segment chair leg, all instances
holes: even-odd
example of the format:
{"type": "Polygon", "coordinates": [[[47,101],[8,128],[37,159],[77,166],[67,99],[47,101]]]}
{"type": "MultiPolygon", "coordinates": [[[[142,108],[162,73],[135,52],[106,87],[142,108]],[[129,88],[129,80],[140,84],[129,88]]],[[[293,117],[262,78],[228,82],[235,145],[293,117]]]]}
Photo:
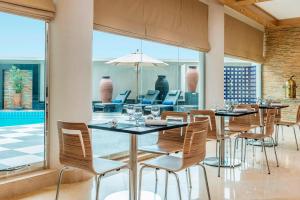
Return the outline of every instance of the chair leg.
{"type": "Polygon", "coordinates": [[[232,141],[230,137],[229,138],[229,155],[230,165],[233,166],[234,164],[232,161],[232,141]]]}
{"type": "Polygon", "coordinates": [[[234,142],[234,146],[233,159],[233,163],[232,167],[234,167],[236,154],[236,150],[238,145],[238,139],[240,138],[236,137],[234,142]]]}
{"type": "Polygon", "coordinates": [[[220,141],[216,140],[216,152],[215,150],[216,154],[216,157],[218,157],[218,148],[219,142],[220,141]]]}
{"type": "Polygon", "coordinates": [[[220,148],[221,142],[219,142],[219,148],[218,146],[219,150],[219,154],[218,161],[219,159],[218,166],[218,177],[220,177],[220,173],[221,159],[221,146],[220,148]]]}
{"type": "Polygon", "coordinates": [[[248,141],[249,140],[245,139],[244,152],[244,158],[243,159],[245,163],[246,157],[247,145],[248,141]]]}
{"type": "Polygon", "coordinates": [[[175,177],[176,178],[178,191],[179,199],[182,200],[181,190],[180,185],[179,177],[178,176],[175,172],[171,172],[175,177]]]}
{"type": "Polygon", "coordinates": [[[278,168],[279,166],[279,164],[276,150],[274,139],[271,137],[272,142],[275,155],[277,166],[278,168]]]}
{"type": "Polygon", "coordinates": [[[160,169],[155,169],[155,193],[157,193],[158,181],[158,170],[160,169]]]}
{"type": "Polygon", "coordinates": [[[284,141],[284,135],[283,126],[281,126],[281,131],[282,137],[282,141],[284,141]]]}
{"type": "Polygon", "coordinates": [[[276,125],[275,134],[275,144],[278,144],[279,130],[279,125],[276,125]]]}
{"type": "Polygon", "coordinates": [[[168,177],[169,173],[170,172],[166,171],[165,178],[165,195],[164,200],[167,200],[168,184],[168,177]]]}
{"type": "Polygon", "coordinates": [[[198,165],[201,166],[203,170],[204,174],[204,175],[206,186],[207,191],[208,199],[211,200],[210,192],[209,187],[207,175],[205,166],[201,164],[198,165]]]}
{"type": "Polygon", "coordinates": [[[298,143],[296,133],[295,127],[293,126],[294,135],[297,149],[298,152],[299,150],[298,143]]]}
{"type": "Polygon", "coordinates": [[[191,176],[190,169],[188,168],[184,171],[186,172],[186,176],[188,189],[190,191],[192,189],[191,176]]]}
{"type": "Polygon", "coordinates": [[[139,176],[139,182],[138,195],[138,199],[141,200],[141,191],[142,181],[143,171],[145,167],[146,169],[146,166],[142,166],[140,169],[139,176]]]}
{"type": "Polygon", "coordinates": [[[101,179],[103,175],[99,175],[97,178],[96,187],[96,200],[100,199],[99,198],[99,194],[100,186],[101,179]]]}
{"type": "Polygon", "coordinates": [[[58,200],[60,188],[62,177],[65,169],[67,169],[67,167],[63,167],[60,171],[58,180],[57,185],[56,195],[55,200],[58,200]]]}
{"type": "Polygon", "coordinates": [[[268,174],[270,174],[270,172],[268,160],[265,146],[264,140],[262,140],[262,145],[264,153],[265,153],[265,157],[267,165],[268,170],[268,174]]]}
{"type": "Polygon", "coordinates": [[[243,155],[244,151],[243,153],[244,147],[244,140],[242,137],[241,144],[241,164],[243,161],[243,155]]]}

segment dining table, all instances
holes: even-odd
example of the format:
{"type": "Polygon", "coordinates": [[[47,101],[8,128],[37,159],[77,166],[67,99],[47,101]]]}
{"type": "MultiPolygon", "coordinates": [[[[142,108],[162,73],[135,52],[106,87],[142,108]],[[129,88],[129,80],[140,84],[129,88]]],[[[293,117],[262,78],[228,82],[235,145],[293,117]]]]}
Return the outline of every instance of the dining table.
{"type": "MultiPolygon", "coordinates": [[[[185,127],[189,124],[185,122],[169,122],[165,125],[149,125],[142,124],[138,126],[134,123],[128,122],[117,123],[114,127],[109,122],[105,123],[97,122],[92,122],[87,126],[91,129],[95,129],[115,132],[118,133],[127,133],[129,136],[129,164],[128,162],[129,168],[129,190],[122,191],[111,194],[106,197],[105,200],[137,200],[138,198],[137,190],[138,166],[138,142],[137,138],[139,136],[156,132],[185,127]]],[[[141,199],[149,199],[158,200],[162,199],[158,195],[151,192],[142,191],[141,195],[141,199]]]]}
{"type": "MultiPolygon", "coordinates": [[[[236,110],[226,110],[220,109],[215,111],[215,115],[217,120],[218,120],[218,135],[224,137],[225,135],[225,118],[228,117],[239,117],[247,115],[249,115],[257,113],[257,111],[243,110],[242,109],[236,110]]],[[[240,165],[241,164],[240,160],[236,160],[232,161],[232,158],[226,159],[226,149],[225,140],[220,140],[220,158],[218,157],[207,157],[204,162],[206,164],[210,166],[221,167],[235,167],[240,165]]]]}

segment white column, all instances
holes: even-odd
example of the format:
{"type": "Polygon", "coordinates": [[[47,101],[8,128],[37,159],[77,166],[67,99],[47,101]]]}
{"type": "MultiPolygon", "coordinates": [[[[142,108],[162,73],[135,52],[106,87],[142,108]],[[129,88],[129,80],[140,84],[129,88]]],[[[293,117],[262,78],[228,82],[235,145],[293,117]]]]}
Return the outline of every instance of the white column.
{"type": "Polygon", "coordinates": [[[209,16],[208,20],[209,24],[209,28],[208,32],[209,36],[209,41],[211,49],[206,55],[206,66],[205,70],[206,72],[205,85],[206,95],[205,102],[206,108],[212,108],[216,106],[222,106],[224,101],[224,71],[223,73],[224,67],[224,6],[220,4],[217,0],[208,0],[209,10],[209,16]]]}
{"type": "Polygon", "coordinates": [[[49,111],[50,123],[50,128],[49,132],[50,142],[50,167],[53,168],[59,166],[59,146],[56,122],[59,120],[82,122],[88,122],[91,118],[92,113],[91,109],[92,97],[92,47],[93,25],[93,0],[56,0],[56,6],[57,10],[55,20],[50,23],[49,32],[50,36],[49,45],[50,50],[49,55],[50,67],[49,77],[50,85],[49,98],[50,113],[49,111]]]}

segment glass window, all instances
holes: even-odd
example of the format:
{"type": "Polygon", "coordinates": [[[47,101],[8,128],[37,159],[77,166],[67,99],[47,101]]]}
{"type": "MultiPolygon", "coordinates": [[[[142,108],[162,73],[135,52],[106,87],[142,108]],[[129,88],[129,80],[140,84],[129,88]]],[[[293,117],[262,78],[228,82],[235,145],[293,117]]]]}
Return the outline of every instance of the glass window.
{"type": "Polygon", "coordinates": [[[42,21],[24,17],[17,16],[0,12],[0,28],[1,26],[0,36],[0,106],[0,171],[11,174],[17,172],[16,169],[32,170],[44,166],[45,160],[45,125],[46,121],[45,116],[45,91],[46,86],[45,82],[46,64],[45,66],[46,32],[46,24],[42,21]]]}
{"type": "MultiPolygon", "coordinates": [[[[161,112],[165,110],[184,111],[188,111],[196,108],[203,107],[204,97],[204,53],[197,51],[151,41],[132,38],[98,31],[94,31],[93,54],[93,120],[109,121],[113,118],[118,119],[122,114],[126,116],[126,106],[130,104],[142,106],[145,115],[151,114],[149,109],[153,105],[162,105],[167,107],[160,107],[161,112]],[[125,63],[116,62],[114,59],[125,57],[132,59],[129,55],[133,53],[142,56],[144,63],[140,64],[137,71],[136,63],[129,61],[125,63]],[[118,101],[123,100],[119,96],[130,90],[130,94],[120,105],[118,101]],[[154,92],[157,92],[157,96],[150,95],[154,92]],[[107,62],[114,61],[114,64],[107,62]],[[137,74],[139,78],[137,83],[137,74]]],[[[128,135],[102,131],[93,135],[94,154],[97,156],[110,156],[128,151],[128,135]],[[112,136],[115,139],[111,140],[112,136]]],[[[143,145],[155,143],[157,139],[157,133],[139,137],[139,144],[143,145]]]]}

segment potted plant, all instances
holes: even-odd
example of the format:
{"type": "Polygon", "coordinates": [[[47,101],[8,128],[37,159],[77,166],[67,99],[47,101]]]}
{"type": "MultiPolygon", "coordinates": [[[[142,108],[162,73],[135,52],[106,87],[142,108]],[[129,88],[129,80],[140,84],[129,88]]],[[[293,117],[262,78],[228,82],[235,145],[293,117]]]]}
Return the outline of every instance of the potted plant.
{"type": "Polygon", "coordinates": [[[22,94],[24,86],[23,80],[23,76],[21,70],[15,66],[11,66],[13,67],[9,70],[10,77],[12,82],[12,87],[15,92],[13,96],[13,103],[14,107],[21,107],[22,103],[22,94]]]}

